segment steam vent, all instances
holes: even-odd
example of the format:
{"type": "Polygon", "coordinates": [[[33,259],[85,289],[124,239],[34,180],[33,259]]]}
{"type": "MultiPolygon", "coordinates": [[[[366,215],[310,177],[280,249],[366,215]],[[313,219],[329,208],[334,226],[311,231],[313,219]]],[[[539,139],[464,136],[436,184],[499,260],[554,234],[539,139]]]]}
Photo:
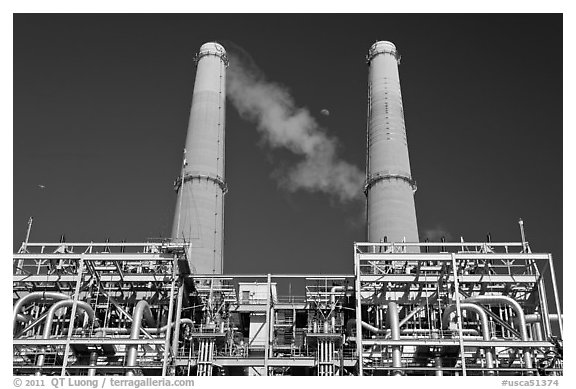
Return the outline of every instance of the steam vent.
{"type": "MultiPolygon", "coordinates": [[[[367,179],[364,187],[367,200],[367,242],[350,242],[350,265],[348,274],[313,274],[299,268],[288,274],[234,274],[224,273],[223,245],[225,178],[225,90],[228,61],[223,45],[213,42],[202,44],[196,58],[196,74],[182,166],[175,184],[177,195],[171,239],[140,242],[73,242],[35,243],[30,241],[31,217],[26,238],[13,258],[13,374],[45,376],[284,376],[381,376],[384,381],[390,376],[547,376],[548,386],[563,372],[563,322],[552,254],[532,252],[520,220],[518,240],[493,241],[419,242],[414,200],[416,186],[411,174],[398,71],[399,56],[395,44],[378,40],[368,51],[367,179]]],[[[294,241],[294,255],[309,255],[294,241]]],[[[195,386],[190,378],[181,377],[180,386],[195,386]]],[[[331,258],[317,258],[329,267],[331,258]]],[[[215,388],[224,385],[215,377],[215,388]]]]}

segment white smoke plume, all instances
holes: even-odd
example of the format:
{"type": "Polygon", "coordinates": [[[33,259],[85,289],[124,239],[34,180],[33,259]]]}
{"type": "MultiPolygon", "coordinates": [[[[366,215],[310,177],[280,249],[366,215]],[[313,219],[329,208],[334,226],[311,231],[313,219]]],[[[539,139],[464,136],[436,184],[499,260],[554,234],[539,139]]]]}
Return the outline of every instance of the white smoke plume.
{"type": "Polygon", "coordinates": [[[359,168],[339,158],[337,154],[338,142],[336,138],[329,136],[313,117],[308,109],[297,107],[292,97],[286,88],[279,84],[267,81],[262,73],[247,56],[233,51],[228,53],[230,65],[227,71],[227,95],[241,117],[254,122],[265,144],[272,148],[283,148],[302,158],[297,164],[274,176],[279,182],[280,186],[292,192],[303,190],[326,193],[343,202],[361,199],[364,174],[359,168]]]}

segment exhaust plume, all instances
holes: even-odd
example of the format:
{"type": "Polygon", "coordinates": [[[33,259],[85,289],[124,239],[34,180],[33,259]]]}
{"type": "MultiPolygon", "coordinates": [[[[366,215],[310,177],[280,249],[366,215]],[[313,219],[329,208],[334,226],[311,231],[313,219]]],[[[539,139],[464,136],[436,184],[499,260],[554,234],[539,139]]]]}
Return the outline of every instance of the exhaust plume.
{"type": "Polygon", "coordinates": [[[327,134],[306,108],[297,107],[287,88],[277,83],[267,81],[261,71],[246,54],[236,51],[228,52],[230,63],[227,74],[227,96],[242,117],[255,123],[264,143],[273,149],[283,148],[302,158],[297,164],[274,174],[281,187],[293,192],[300,190],[326,193],[343,203],[362,199],[362,186],[364,182],[364,173],[357,167],[339,158],[337,154],[338,140],[327,134]]]}

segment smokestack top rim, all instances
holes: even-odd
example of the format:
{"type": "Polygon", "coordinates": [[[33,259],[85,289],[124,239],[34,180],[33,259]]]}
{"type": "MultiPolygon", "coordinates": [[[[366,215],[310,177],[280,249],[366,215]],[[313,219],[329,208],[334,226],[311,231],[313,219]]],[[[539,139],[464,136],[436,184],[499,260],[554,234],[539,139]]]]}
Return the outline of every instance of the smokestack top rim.
{"type": "Polygon", "coordinates": [[[366,58],[368,63],[375,57],[379,54],[385,54],[385,53],[393,55],[399,63],[400,56],[394,43],[387,41],[377,41],[369,48],[368,54],[366,58]]]}
{"type": "Polygon", "coordinates": [[[377,48],[380,46],[385,46],[389,47],[394,50],[396,50],[396,48],[395,44],[390,41],[380,40],[382,41],[377,41],[371,46],[370,50],[372,50],[377,48]]]}
{"type": "Polygon", "coordinates": [[[212,54],[220,55],[222,54],[226,54],[226,50],[225,49],[222,45],[217,42],[205,42],[200,48],[200,53],[202,53],[206,52],[212,54]]]}
{"type": "Polygon", "coordinates": [[[207,56],[214,56],[220,58],[223,62],[226,67],[230,64],[226,54],[226,51],[222,45],[217,42],[205,42],[200,48],[199,52],[195,56],[194,60],[196,64],[203,58],[207,56]]]}

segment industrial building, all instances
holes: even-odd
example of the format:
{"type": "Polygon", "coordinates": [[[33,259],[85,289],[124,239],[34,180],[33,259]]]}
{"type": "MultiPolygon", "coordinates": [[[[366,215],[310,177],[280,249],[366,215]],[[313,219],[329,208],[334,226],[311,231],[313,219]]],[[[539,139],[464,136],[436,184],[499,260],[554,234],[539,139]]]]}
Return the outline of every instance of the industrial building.
{"type": "Polygon", "coordinates": [[[80,242],[32,243],[27,237],[13,257],[13,371],[15,375],[191,375],[200,376],[223,375],[406,375],[465,376],[562,375],[562,315],[551,253],[532,253],[520,220],[518,242],[445,242],[419,242],[414,196],[416,185],[410,166],[398,67],[400,57],[393,43],[379,40],[368,51],[368,100],[366,177],[367,241],[350,243],[354,274],[226,274],[223,248],[225,181],[225,140],[226,68],[230,65],[223,45],[212,42],[202,45],[196,58],[197,71],[182,167],[174,186],[177,196],[171,239],[158,242],[80,242]],[[305,288],[292,296],[278,294],[278,283],[298,278],[305,288]]]}

